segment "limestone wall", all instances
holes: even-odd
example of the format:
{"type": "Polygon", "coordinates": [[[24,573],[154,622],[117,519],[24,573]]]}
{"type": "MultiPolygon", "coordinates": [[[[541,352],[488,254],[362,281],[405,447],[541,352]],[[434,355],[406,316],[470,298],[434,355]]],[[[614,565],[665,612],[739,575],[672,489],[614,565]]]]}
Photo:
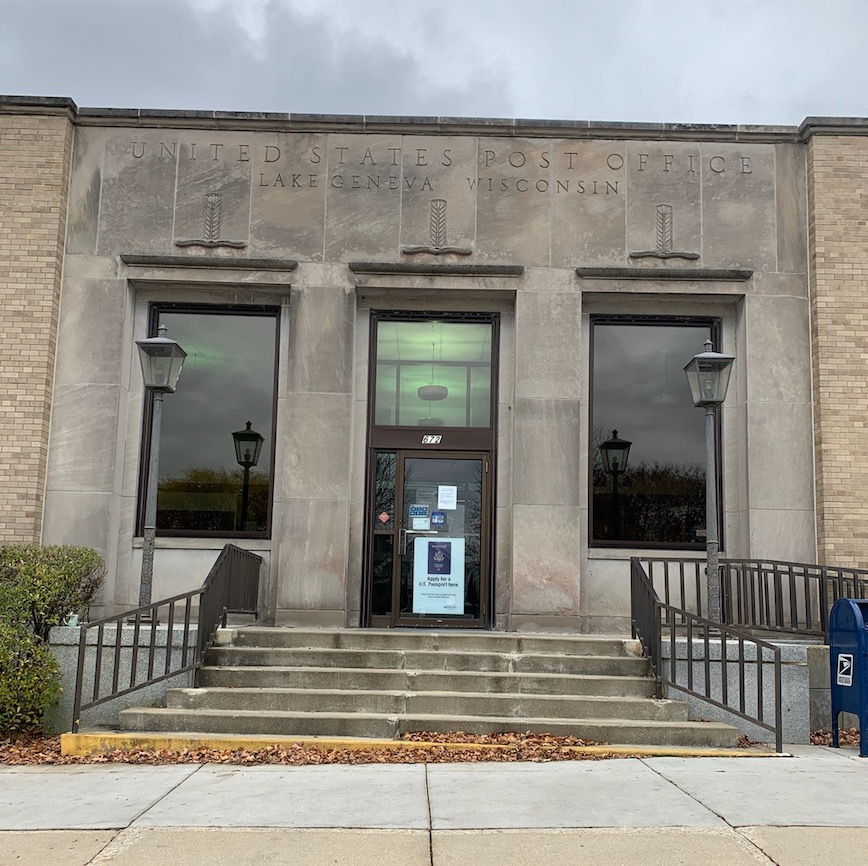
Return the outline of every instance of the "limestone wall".
{"type": "MultiPolygon", "coordinates": [[[[148,304],[155,300],[282,305],[273,537],[250,545],[266,557],[270,615],[279,620],[334,624],[357,621],[363,540],[369,309],[497,310],[502,316],[498,424],[495,578],[497,623],[504,628],[624,629],[629,608],[629,551],[596,550],[588,546],[589,316],[593,313],[713,315],[723,320],[724,348],[737,356],[736,378],[724,410],[726,554],[795,559],[814,558],[804,147],[793,129],[538,126],[478,121],[431,123],[421,120],[300,119],[198,114],[172,115],[89,114],[76,128],[44,540],[88,543],[105,552],[111,569],[105,603],[121,608],[135,597],[141,543],[134,536],[143,398],[133,341],[145,335],[148,304]],[[673,232],[661,240],[657,229],[660,207],[671,207],[673,232]],[[220,196],[220,219],[204,224],[205,196],[220,196]],[[491,276],[476,267],[512,266],[491,276]],[[356,262],[385,265],[362,273],[356,262]],[[472,266],[464,274],[442,266],[472,266]]],[[[197,586],[220,547],[220,539],[159,539],[154,597],[197,586]]]]}

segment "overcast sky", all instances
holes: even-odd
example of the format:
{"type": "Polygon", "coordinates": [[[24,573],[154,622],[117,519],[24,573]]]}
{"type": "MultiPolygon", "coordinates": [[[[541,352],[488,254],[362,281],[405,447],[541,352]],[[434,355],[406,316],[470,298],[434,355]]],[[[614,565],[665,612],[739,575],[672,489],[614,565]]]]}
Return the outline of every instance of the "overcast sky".
{"type": "Polygon", "coordinates": [[[809,115],[868,116],[868,75],[864,43],[868,27],[868,0],[520,0],[131,0],[2,0],[0,23],[0,93],[72,97],[79,106],[369,114],[516,117],[622,121],[796,124],[809,115]]]}

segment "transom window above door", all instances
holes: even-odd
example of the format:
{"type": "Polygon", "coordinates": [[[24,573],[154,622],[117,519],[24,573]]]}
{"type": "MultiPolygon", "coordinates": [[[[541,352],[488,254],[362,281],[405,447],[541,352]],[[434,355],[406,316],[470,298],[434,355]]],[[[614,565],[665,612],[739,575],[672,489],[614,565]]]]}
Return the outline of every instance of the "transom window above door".
{"type": "Polygon", "coordinates": [[[460,321],[445,315],[410,321],[377,316],[374,320],[375,355],[374,426],[478,428],[490,428],[492,424],[492,367],[494,324],[490,317],[485,321],[460,321]]]}

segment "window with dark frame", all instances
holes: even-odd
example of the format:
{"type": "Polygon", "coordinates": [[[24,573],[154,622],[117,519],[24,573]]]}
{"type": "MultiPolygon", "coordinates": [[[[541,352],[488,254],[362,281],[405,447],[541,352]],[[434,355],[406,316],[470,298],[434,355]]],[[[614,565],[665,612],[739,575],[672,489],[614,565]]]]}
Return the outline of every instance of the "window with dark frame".
{"type": "Polygon", "coordinates": [[[404,319],[379,312],[375,317],[375,353],[374,426],[402,426],[491,428],[493,424],[492,399],[493,390],[492,375],[494,326],[492,316],[471,318],[432,314],[424,318],[405,314],[404,319]]]}
{"type": "MultiPolygon", "coordinates": [[[[150,310],[149,335],[156,335],[158,326],[167,325],[169,335],[188,353],[177,391],[164,399],[160,446],[157,504],[157,535],[165,536],[270,537],[277,383],[279,308],[157,303],[150,310]],[[258,458],[242,435],[237,449],[234,433],[249,434],[252,430],[263,438],[258,458]]],[[[151,396],[147,396],[140,480],[138,530],[141,534],[148,466],[151,396]]]]}
{"type": "Polygon", "coordinates": [[[704,413],[694,407],[683,368],[709,338],[719,347],[719,320],[707,317],[591,316],[591,415],[590,432],[591,542],[593,546],[702,548],[705,544],[705,438],[704,413]],[[622,453],[629,442],[626,465],[611,457],[622,453]]]}

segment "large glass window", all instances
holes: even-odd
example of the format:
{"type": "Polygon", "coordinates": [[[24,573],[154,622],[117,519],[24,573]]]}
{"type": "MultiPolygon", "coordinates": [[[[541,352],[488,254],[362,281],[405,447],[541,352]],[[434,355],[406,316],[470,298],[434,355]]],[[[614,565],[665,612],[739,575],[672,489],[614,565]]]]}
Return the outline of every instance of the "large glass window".
{"type": "Polygon", "coordinates": [[[694,406],[682,367],[703,348],[704,341],[711,338],[717,347],[717,322],[711,319],[639,317],[631,319],[592,317],[592,418],[591,423],[592,541],[600,545],[611,544],[642,547],[656,545],[698,547],[705,544],[705,414],[694,406]],[[606,460],[606,449],[613,446],[622,453],[626,442],[631,443],[626,463],[606,460]]]}
{"type": "MultiPolygon", "coordinates": [[[[165,304],[152,307],[150,334],[155,335],[158,325],[167,325],[168,335],[188,352],[177,391],[164,399],[160,446],[157,506],[157,532],[162,535],[203,535],[267,537],[270,526],[278,317],[278,308],[199,307],[165,304]],[[246,432],[249,421],[251,430],[264,438],[257,463],[251,464],[256,449],[242,443],[239,462],[232,433],[246,432]]],[[[148,411],[145,430],[150,430],[148,411]]],[[[147,489],[143,477],[141,491],[147,489]]]]}
{"type": "Polygon", "coordinates": [[[490,428],[492,423],[492,348],[493,324],[490,320],[485,322],[452,321],[435,318],[420,321],[378,320],[376,324],[376,371],[374,425],[379,426],[405,426],[490,428]]]}

